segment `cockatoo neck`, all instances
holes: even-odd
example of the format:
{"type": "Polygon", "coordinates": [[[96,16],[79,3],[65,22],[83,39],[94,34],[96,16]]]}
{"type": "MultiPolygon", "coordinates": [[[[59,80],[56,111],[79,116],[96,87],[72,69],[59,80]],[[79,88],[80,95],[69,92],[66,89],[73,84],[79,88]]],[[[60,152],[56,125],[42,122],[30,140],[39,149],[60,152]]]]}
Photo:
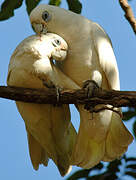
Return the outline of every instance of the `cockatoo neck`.
{"type": "Polygon", "coordinates": [[[55,22],[51,24],[51,27],[49,24],[48,31],[55,33],[59,35],[66,40],[69,45],[72,42],[70,41],[74,41],[76,40],[78,44],[80,40],[79,37],[79,32],[82,36],[80,37],[82,38],[86,37],[85,31],[83,29],[84,26],[86,26],[86,30],[88,33],[89,29],[90,23],[88,20],[81,16],[76,16],[79,18],[74,18],[70,17],[71,21],[69,21],[69,17],[65,17],[58,20],[54,21],[55,22]]]}
{"type": "MultiPolygon", "coordinates": [[[[73,20],[71,16],[71,21],[69,22],[67,19],[67,17],[54,21],[54,23],[49,24],[48,28],[47,26],[49,32],[55,33],[62,37],[68,44],[68,51],[78,51],[75,49],[79,49],[79,44],[86,44],[88,41],[89,37],[86,36],[86,34],[90,34],[90,21],[86,19],[81,16],[79,16],[79,17],[76,21],[76,18],[73,18],[73,20]],[[72,20],[72,25],[71,27],[71,22],[72,20]],[[86,28],[82,28],[85,26],[86,26],[86,28]],[[80,32],[80,37],[79,35],[80,32]]],[[[82,47],[84,47],[83,45],[82,47]]]]}

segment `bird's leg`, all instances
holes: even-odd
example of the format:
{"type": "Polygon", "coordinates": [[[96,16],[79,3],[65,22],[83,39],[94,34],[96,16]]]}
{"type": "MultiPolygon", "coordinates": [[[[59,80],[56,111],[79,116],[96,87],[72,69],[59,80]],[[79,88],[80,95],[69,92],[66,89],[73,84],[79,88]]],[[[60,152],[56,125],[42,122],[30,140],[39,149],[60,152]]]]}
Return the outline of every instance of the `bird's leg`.
{"type": "Polygon", "coordinates": [[[60,94],[60,93],[62,90],[62,88],[55,86],[56,90],[57,100],[58,105],[59,104],[60,94]]]}
{"type": "Polygon", "coordinates": [[[55,86],[51,81],[49,82],[45,81],[47,80],[42,79],[42,82],[45,87],[50,88],[55,88],[55,86]]]}
{"type": "MultiPolygon", "coordinates": [[[[105,110],[110,110],[117,113],[122,119],[122,114],[120,110],[119,109],[108,105],[104,105],[100,106],[100,107],[95,104],[91,104],[87,103],[88,104],[85,104],[84,108],[91,113],[92,113],[92,118],[90,119],[93,119],[93,113],[97,113],[105,110]]],[[[86,91],[87,95],[87,98],[92,98],[90,97],[94,96],[96,90],[100,88],[97,83],[93,80],[88,80],[83,83],[83,87],[86,91]]]]}
{"type": "Polygon", "coordinates": [[[59,106],[58,107],[62,105],[59,101],[60,99],[60,93],[62,90],[62,88],[55,86],[54,87],[56,91],[57,103],[53,105],[55,106],[59,106]]]}
{"type": "MultiPolygon", "coordinates": [[[[95,92],[96,89],[99,89],[99,87],[97,83],[93,80],[88,80],[84,82],[83,83],[83,90],[84,88],[87,95],[87,98],[89,98],[93,96],[95,92]]],[[[95,107],[96,106],[91,104],[91,106],[88,102],[87,104],[85,104],[84,108],[89,111],[92,112],[93,112],[93,110],[95,107]]]]}
{"type": "Polygon", "coordinates": [[[54,85],[52,81],[48,81],[48,83],[46,80],[42,79],[43,85],[48,88],[52,88],[56,90],[57,104],[54,104],[54,106],[60,106],[59,100],[60,98],[60,93],[62,90],[63,89],[59,87],[54,85]]]}
{"type": "Polygon", "coordinates": [[[85,89],[86,93],[88,98],[92,97],[94,94],[95,90],[99,88],[98,84],[93,80],[87,80],[83,82],[83,89],[85,89]]]}

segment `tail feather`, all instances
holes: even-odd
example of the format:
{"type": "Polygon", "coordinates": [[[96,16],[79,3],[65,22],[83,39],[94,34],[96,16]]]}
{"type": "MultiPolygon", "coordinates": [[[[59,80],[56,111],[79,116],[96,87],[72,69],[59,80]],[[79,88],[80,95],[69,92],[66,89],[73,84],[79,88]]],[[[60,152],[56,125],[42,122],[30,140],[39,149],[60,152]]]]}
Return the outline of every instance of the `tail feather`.
{"type": "MultiPolygon", "coordinates": [[[[70,116],[69,109],[68,105],[59,107],[55,107],[51,105],[47,104],[42,105],[29,103],[17,102],[16,102],[18,109],[24,120],[28,130],[36,141],[36,143],[34,140],[35,146],[37,142],[41,145],[37,147],[39,153],[43,153],[46,152],[49,158],[50,158],[54,161],[57,166],[59,170],[61,175],[63,176],[69,172],[71,168],[69,160],[71,155],[70,153],[70,149],[68,148],[72,148],[75,140],[76,138],[76,134],[74,129],[70,121],[70,116]],[[41,146],[43,148],[40,150],[41,146]]],[[[43,155],[42,157],[40,160],[35,159],[34,158],[33,163],[36,170],[38,167],[38,163],[42,162],[43,164],[44,159],[43,155]]]]}
{"type": "Polygon", "coordinates": [[[124,125],[119,115],[116,113],[108,110],[102,111],[99,113],[94,113],[92,114],[83,109],[83,106],[79,106],[77,107],[80,113],[80,126],[75,145],[73,151],[71,160],[71,164],[79,166],[85,168],[90,168],[94,166],[100,162],[101,161],[111,161],[115,159],[120,157],[123,153],[125,153],[127,149],[129,144],[132,142],[133,138],[132,136],[124,125]],[[92,115],[92,120],[91,118],[92,115]]]}
{"type": "Polygon", "coordinates": [[[126,151],[128,147],[128,146],[133,140],[133,138],[131,134],[127,129],[123,123],[120,117],[117,113],[113,112],[112,114],[112,118],[110,127],[106,140],[106,151],[105,156],[103,160],[104,161],[112,160],[118,158],[123,155],[126,151]]]}
{"type": "Polygon", "coordinates": [[[104,142],[100,143],[95,142],[95,141],[92,140],[88,142],[87,152],[85,152],[86,155],[83,161],[84,162],[81,162],[78,166],[88,169],[93,167],[98,164],[104,155],[105,149],[105,144],[104,142]]]}
{"type": "Polygon", "coordinates": [[[85,168],[90,168],[94,166],[99,163],[104,156],[105,150],[105,140],[107,133],[107,127],[109,127],[110,122],[108,123],[104,121],[100,121],[100,119],[99,115],[95,113],[93,114],[92,114],[85,110],[83,106],[78,106],[78,109],[80,113],[80,126],[75,145],[73,151],[71,160],[71,164],[79,166],[85,168]]]}
{"type": "Polygon", "coordinates": [[[38,143],[40,142],[36,141],[34,137],[29,133],[28,128],[27,130],[28,143],[29,147],[29,152],[32,164],[35,170],[38,170],[39,169],[39,165],[42,164],[45,166],[49,165],[48,164],[49,159],[47,154],[40,144],[38,143]]]}
{"type": "Polygon", "coordinates": [[[71,171],[70,160],[70,159],[72,152],[73,146],[74,146],[77,134],[75,130],[75,129],[70,121],[70,115],[69,106],[67,105],[61,105],[63,106],[54,107],[52,106],[51,120],[52,126],[52,132],[54,139],[55,144],[57,152],[58,153],[60,157],[58,159],[58,167],[61,174],[63,176],[67,174],[71,171]],[[62,167],[62,163],[60,160],[64,161],[62,167]],[[61,107],[61,112],[60,110],[61,107]],[[64,167],[65,165],[65,169],[64,167]]]}
{"type": "Polygon", "coordinates": [[[105,150],[105,143],[98,143],[95,141],[89,138],[86,132],[84,131],[83,133],[83,128],[82,130],[78,135],[76,144],[73,150],[72,158],[71,159],[71,163],[72,165],[76,165],[80,167],[85,168],[87,169],[92,167],[99,163],[103,156],[104,156],[105,150]]]}

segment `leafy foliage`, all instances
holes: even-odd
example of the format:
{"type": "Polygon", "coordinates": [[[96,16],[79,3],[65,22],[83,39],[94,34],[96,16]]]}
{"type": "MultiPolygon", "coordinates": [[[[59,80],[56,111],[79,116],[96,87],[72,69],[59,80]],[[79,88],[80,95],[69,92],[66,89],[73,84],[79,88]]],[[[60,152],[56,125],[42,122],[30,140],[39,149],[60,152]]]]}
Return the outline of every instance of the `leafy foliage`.
{"type": "MultiPolygon", "coordinates": [[[[23,2],[25,1],[26,7],[28,15],[29,15],[33,8],[34,8],[42,1],[40,0],[24,0],[24,1],[22,0],[6,0],[1,4],[0,15],[0,21],[6,20],[15,15],[14,14],[15,9],[19,8],[21,7],[23,2]]],[[[70,10],[76,13],[79,13],[80,15],[82,8],[82,4],[78,1],[80,0],[67,0],[68,5],[70,10]]],[[[60,6],[61,2],[61,0],[49,0],[49,4],[51,5],[60,6]]]]}
{"type": "Polygon", "coordinates": [[[103,168],[103,164],[101,163],[100,163],[91,169],[84,169],[77,171],[71,176],[68,178],[66,179],[69,180],[76,180],[82,178],[86,178],[88,180],[89,177],[90,179],[89,175],[90,171],[97,170],[101,170],[103,168]]]}
{"type": "Polygon", "coordinates": [[[59,6],[61,4],[61,0],[50,0],[49,3],[51,5],[59,6]]]}
{"type": "Polygon", "coordinates": [[[21,7],[23,0],[5,0],[1,6],[0,15],[0,21],[5,20],[13,16],[14,16],[14,10],[20,7],[21,7]]]}
{"type": "Polygon", "coordinates": [[[133,133],[136,139],[136,119],[133,124],[133,133]]]}
{"type": "Polygon", "coordinates": [[[30,13],[32,10],[33,9],[38,5],[41,0],[25,0],[26,5],[28,14],[30,14],[30,13]]]}
{"type": "Polygon", "coordinates": [[[84,170],[80,170],[75,172],[72,176],[67,179],[68,180],[73,180],[81,178],[88,178],[90,171],[91,170],[86,169],[84,170]]]}
{"type": "Polygon", "coordinates": [[[136,116],[136,109],[134,108],[127,108],[129,109],[125,112],[123,112],[123,120],[126,121],[127,121],[136,116]]]}
{"type": "Polygon", "coordinates": [[[67,0],[68,6],[69,6],[69,10],[70,10],[76,13],[80,14],[82,9],[82,4],[78,1],[80,0],[67,0]]]}
{"type": "Polygon", "coordinates": [[[79,180],[80,178],[84,178],[86,180],[116,180],[118,179],[123,180],[125,176],[130,176],[135,179],[136,177],[136,158],[130,157],[132,158],[128,158],[124,155],[120,160],[116,160],[110,163],[106,163],[109,165],[105,165],[101,163],[98,164],[98,165],[91,169],[85,170],[80,170],[76,172],[71,176],[68,178],[66,179],[69,180],[79,180]],[[93,174],[95,175],[92,175],[93,174]]]}
{"type": "Polygon", "coordinates": [[[133,118],[134,120],[133,124],[133,128],[131,129],[133,129],[133,133],[136,139],[136,108],[127,108],[129,109],[125,112],[123,112],[123,119],[124,121],[128,121],[133,118]]]}

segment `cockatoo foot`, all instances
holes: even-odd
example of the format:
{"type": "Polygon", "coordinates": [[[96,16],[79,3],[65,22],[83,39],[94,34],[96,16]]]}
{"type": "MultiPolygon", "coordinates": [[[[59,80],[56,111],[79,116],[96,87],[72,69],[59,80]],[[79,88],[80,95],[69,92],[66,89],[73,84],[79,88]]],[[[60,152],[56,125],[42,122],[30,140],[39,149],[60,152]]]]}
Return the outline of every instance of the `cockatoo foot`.
{"type": "Polygon", "coordinates": [[[59,103],[60,95],[61,90],[62,92],[62,88],[58,87],[55,87],[56,91],[57,99],[58,104],[59,103]]]}
{"type": "MultiPolygon", "coordinates": [[[[87,96],[87,98],[88,98],[92,97],[94,94],[97,88],[98,90],[99,88],[99,87],[97,83],[93,80],[87,80],[83,82],[83,90],[84,88],[87,96]]],[[[89,111],[92,112],[93,112],[93,110],[95,106],[94,104],[94,107],[91,103],[91,105],[87,103],[88,104],[85,104],[84,108],[89,111]]]]}
{"type": "Polygon", "coordinates": [[[61,104],[59,102],[60,97],[60,93],[62,90],[63,89],[59,87],[54,85],[52,81],[48,82],[42,79],[43,85],[48,88],[51,89],[55,89],[56,90],[57,104],[54,104],[54,106],[61,106],[61,104]]]}
{"type": "Polygon", "coordinates": [[[98,84],[93,80],[87,80],[83,82],[83,89],[87,90],[86,91],[87,97],[89,98],[93,96],[95,91],[95,90],[99,88],[98,84]]]}
{"type": "Polygon", "coordinates": [[[46,80],[42,79],[42,82],[45,87],[50,88],[55,88],[55,84],[54,86],[53,82],[49,81],[51,82],[47,82],[46,80]]]}
{"type": "Polygon", "coordinates": [[[56,104],[53,104],[53,106],[57,106],[58,107],[63,105],[59,102],[60,98],[60,93],[62,90],[62,88],[56,86],[52,87],[55,88],[56,92],[57,102],[56,104]]]}

